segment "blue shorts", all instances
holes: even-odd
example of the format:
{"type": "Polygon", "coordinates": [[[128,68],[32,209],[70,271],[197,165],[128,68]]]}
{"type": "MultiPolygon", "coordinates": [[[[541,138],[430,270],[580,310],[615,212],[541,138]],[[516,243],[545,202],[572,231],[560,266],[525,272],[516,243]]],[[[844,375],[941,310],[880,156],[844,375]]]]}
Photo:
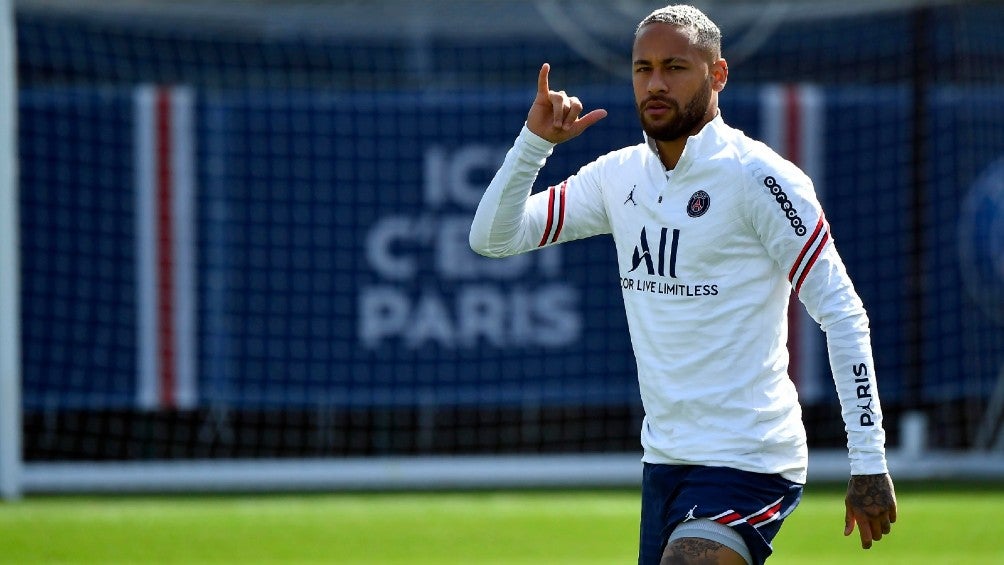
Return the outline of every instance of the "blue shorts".
{"type": "Polygon", "coordinates": [[[782,522],[800,502],[802,485],[777,476],[719,467],[644,464],[643,471],[639,565],[658,565],[670,534],[682,522],[693,519],[706,518],[731,527],[743,538],[755,565],[761,565],[772,552],[771,542],[778,532],[782,522]]]}

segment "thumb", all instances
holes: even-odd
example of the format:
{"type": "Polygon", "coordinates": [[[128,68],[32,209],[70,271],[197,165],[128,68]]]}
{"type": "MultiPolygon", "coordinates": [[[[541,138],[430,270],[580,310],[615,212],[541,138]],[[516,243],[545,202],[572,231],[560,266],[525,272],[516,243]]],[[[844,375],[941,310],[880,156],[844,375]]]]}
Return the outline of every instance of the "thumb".
{"type": "Polygon", "coordinates": [[[572,125],[571,130],[574,136],[581,133],[586,129],[606,117],[608,114],[605,109],[596,109],[578,118],[572,125]]]}

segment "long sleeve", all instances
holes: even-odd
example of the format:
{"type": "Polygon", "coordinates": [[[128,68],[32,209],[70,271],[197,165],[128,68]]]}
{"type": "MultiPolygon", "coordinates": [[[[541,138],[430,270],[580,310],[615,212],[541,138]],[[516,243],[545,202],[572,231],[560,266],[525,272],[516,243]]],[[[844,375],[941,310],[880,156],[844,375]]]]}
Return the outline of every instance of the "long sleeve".
{"type": "Polygon", "coordinates": [[[532,219],[527,213],[527,202],[538,173],[553,150],[554,145],[531,132],[525,125],[483,196],[476,211],[469,236],[470,247],[476,252],[487,257],[504,257],[524,252],[538,247],[539,229],[534,230],[531,224],[532,219]]]}
{"type": "Polygon", "coordinates": [[[469,237],[471,248],[479,254],[490,257],[504,257],[563,242],[611,232],[603,195],[603,176],[607,155],[587,164],[562,182],[531,195],[534,181],[555,145],[534,134],[524,126],[500,168],[486,190],[476,211],[469,237]]]}
{"type": "Polygon", "coordinates": [[[830,230],[809,178],[793,167],[784,167],[768,172],[765,166],[751,175],[756,186],[748,192],[753,222],[768,252],[786,274],[793,289],[809,313],[825,333],[830,366],[838,395],[845,427],[852,474],[875,474],[887,472],[882,414],[878,393],[867,314],[832,240],[830,230]]]}
{"type": "Polygon", "coordinates": [[[887,473],[883,419],[879,397],[870,338],[869,321],[864,307],[853,286],[834,245],[831,241],[806,278],[799,295],[800,299],[825,332],[830,365],[840,404],[847,435],[847,445],[853,475],[887,473]]]}

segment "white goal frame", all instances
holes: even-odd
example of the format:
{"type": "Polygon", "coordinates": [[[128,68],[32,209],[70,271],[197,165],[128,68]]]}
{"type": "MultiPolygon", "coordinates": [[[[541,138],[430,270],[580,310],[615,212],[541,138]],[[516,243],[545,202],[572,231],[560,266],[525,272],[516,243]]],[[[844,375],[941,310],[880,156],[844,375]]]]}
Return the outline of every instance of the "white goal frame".
{"type": "Polygon", "coordinates": [[[7,501],[21,497],[21,408],[19,274],[19,229],[17,167],[17,97],[13,6],[11,0],[0,0],[0,495],[7,501]]]}

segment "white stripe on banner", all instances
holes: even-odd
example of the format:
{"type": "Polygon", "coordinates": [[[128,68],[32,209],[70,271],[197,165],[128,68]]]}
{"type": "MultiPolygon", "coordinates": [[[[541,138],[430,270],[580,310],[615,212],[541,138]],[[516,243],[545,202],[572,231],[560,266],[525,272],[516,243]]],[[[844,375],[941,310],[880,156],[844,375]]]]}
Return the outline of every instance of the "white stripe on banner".
{"type": "Polygon", "coordinates": [[[134,96],[135,129],[137,268],[137,335],[138,343],[137,404],[144,409],[185,409],[194,407],[197,401],[195,334],[195,244],[192,92],[189,88],[142,85],[136,88],[134,96]]]}
{"type": "MultiPolygon", "coordinates": [[[[817,195],[822,199],[823,191],[825,126],[823,96],[819,88],[811,85],[767,85],[761,91],[761,120],[763,127],[763,141],[780,154],[797,165],[813,179],[817,195]]],[[[803,401],[809,403],[818,401],[824,393],[824,371],[821,360],[825,345],[823,333],[796,297],[792,295],[789,313],[789,348],[790,362],[789,371],[803,401]]]]}

